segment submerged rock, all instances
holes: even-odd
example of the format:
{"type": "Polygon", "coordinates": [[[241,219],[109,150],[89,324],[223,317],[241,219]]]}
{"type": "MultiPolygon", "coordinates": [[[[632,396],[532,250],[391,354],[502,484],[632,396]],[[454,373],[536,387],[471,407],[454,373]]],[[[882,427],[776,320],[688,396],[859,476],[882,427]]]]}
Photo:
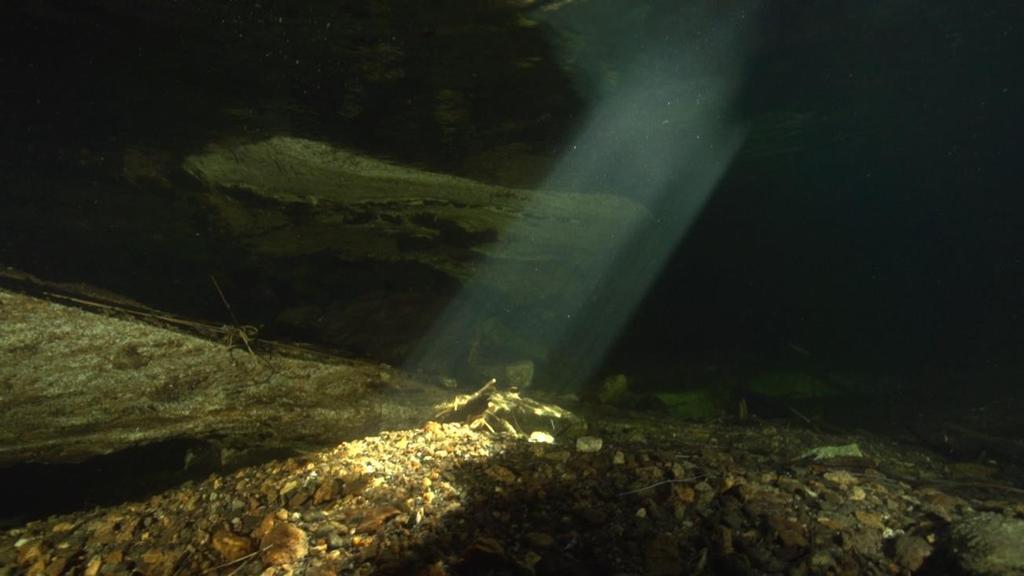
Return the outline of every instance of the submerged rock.
{"type": "Polygon", "coordinates": [[[980,513],[966,518],[953,526],[954,553],[960,565],[967,573],[988,576],[1006,576],[1024,574],[1024,520],[1012,518],[993,513],[980,513]]]}
{"type": "Polygon", "coordinates": [[[543,297],[547,290],[561,290],[571,278],[580,261],[604,257],[605,231],[622,229],[649,218],[648,210],[626,199],[610,195],[535,191],[496,187],[461,178],[413,169],[355,154],[322,142],[290,137],[275,137],[263,141],[240,144],[211,144],[204,153],[186,158],[183,168],[207,187],[207,199],[225,225],[256,255],[285,259],[326,252],[348,261],[416,261],[457,278],[467,278],[474,270],[474,257],[485,256],[519,264],[511,277],[501,277],[493,288],[533,300],[543,297]]]}
{"type": "MultiPolygon", "coordinates": [[[[460,336],[448,335],[450,341],[473,340],[473,352],[463,347],[451,353],[472,365],[539,359],[546,349],[537,345],[538,332],[590,296],[594,284],[607,267],[609,238],[644,226],[652,220],[649,210],[632,200],[608,194],[506,188],[386,162],[317,141],[281,136],[247,143],[211,143],[203,152],[185,158],[182,168],[202,185],[202,195],[219,227],[251,261],[267,263],[262,272],[277,285],[289,287],[294,305],[281,312],[280,323],[306,330],[317,341],[365,350],[378,359],[403,359],[449,304],[453,290],[472,280],[474,298],[503,304],[510,314],[498,320],[477,309],[468,322],[459,321],[460,336]],[[381,283],[361,270],[390,271],[398,280],[381,283]],[[306,285],[296,270],[306,270],[318,279],[316,286],[306,285]],[[359,294],[339,300],[331,292],[338,292],[359,294]],[[409,296],[409,285],[416,285],[416,296],[409,296]]],[[[532,375],[520,370],[509,376],[529,384],[532,375]]]]}

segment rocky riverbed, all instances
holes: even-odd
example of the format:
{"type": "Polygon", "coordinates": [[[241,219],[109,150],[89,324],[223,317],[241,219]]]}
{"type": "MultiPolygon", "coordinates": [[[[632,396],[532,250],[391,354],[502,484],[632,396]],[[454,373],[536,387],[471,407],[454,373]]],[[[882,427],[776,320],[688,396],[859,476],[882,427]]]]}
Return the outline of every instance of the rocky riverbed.
{"type": "Polygon", "coordinates": [[[1024,532],[1024,497],[989,467],[957,465],[881,438],[824,436],[808,430],[764,422],[694,424],[634,414],[588,415],[588,427],[582,436],[489,431],[478,423],[425,423],[417,428],[386,432],[319,451],[189,483],[146,500],[40,520],[0,535],[0,572],[7,574],[431,574],[948,574],[1020,574],[1024,565],[1019,539],[1024,532]]]}

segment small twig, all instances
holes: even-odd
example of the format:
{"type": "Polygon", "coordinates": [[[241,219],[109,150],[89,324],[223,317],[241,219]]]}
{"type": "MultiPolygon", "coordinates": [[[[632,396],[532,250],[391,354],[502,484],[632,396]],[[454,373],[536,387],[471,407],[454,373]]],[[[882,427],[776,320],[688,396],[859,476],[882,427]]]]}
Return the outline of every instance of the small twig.
{"type": "MultiPolygon", "coordinates": [[[[254,357],[256,356],[250,345],[248,336],[245,331],[240,325],[237,318],[219,285],[214,275],[210,274],[209,276],[219,296],[227,310],[238,335],[242,341],[249,353],[254,357]]],[[[232,341],[233,339],[234,333],[232,336],[232,341]]]]}
{"type": "Polygon", "coordinates": [[[516,429],[516,434],[521,434],[525,433],[524,430],[517,420],[514,409],[509,411],[516,429]]]}
{"type": "Polygon", "coordinates": [[[237,573],[244,565],[247,561],[272,547],[274,545],[267,545],[261,549],[236,559],[207,569],[202,572],[204,574],[212,572],[240,563],[243,564],[236,569],[227,576],[231,576],[237,573]]]}
{"type": "Polygon", "coordinates": [[[682,479],[673,479],[661,481],[638,489],[620,493],[619,496],[624,496],[639,493],[662,485],[698,481],[709,477],[708,473],[682,479]]]}
{"type": "Polygon", "coordinates": [[[786,406],[787,409],[801,420],[808,426],[812,428],[816,428],[816,427],[812,420],[794,408],[790,406],[786,406]]]}
{"type": "Polygon", "coordinates": [[[457,400],[453,401],[450,406],[434,415],[433,419],[438,422],[460,422],[469,421],[486,410],[489,404],[491,396],[496,392],[496,380],[493,378],[480,389],[464,398],[461,403],[457,400]]]}
{"type": "Polygon", "coordinates": [[[220,287],[214,275],[210,274],[209,276],[219,296],[226,308],[234,324],[238,327],[239,323],[238,320],[225,296],[220,287]]]}
{"type": "Polygon", "coordinates": [[[42,294],[51,299],[68,302],[96,311],[105,311],[115,315],[122,314],[158,325],[164,328],[166,324],[183,327],[194,331],[202,335],[216,334],[231,338],[237,331],[244,331],[247,335],[252,334],[256,331],[255,327],[245,326],[238,328],[230,328],[226,325],[216,325],[202,321],[189,320],[168,315],[144,311],[61,294],[43,291],[42,294]]]}
{"type": "Polygon", "coordinates": [[[234,576],[240,572],[244,566],[246,566],[251,558],[247,558],[245,561],[238,565],[238,567],[231,571],[227,576],[234,576]]]}

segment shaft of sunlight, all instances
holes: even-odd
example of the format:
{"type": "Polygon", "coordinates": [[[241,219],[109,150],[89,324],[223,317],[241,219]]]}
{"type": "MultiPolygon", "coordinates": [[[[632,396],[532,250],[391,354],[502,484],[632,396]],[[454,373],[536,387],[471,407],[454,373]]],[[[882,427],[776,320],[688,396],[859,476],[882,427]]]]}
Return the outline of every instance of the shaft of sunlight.
{"type": "MultiPolygon", "coordinates": [[[[644,217],[579,224],[604,226],[587,234],[600,238],[600,249],[585,256],[559,255],[573,267],[572,281],[560,286],[540,301],[527,305],[514,292],[494,290],[502,286],[531,286],[529,277],[542,268],[525,266],[514,242],[501,243],[483,262],[414,353],[413,366],[449,369],[456,363],[477,361],[473,353],[480,344],[480,327],[495,323],[514,327],[513,334],[528,334],[531,361],[553,368],[558,380],[547,384],[572,392],[591,377],[667,261],[699,215],[741,145],[746,131],[730,113],[744,67],[747,41],[741,21],[743,13],[724,15],[703,13],[695,16],[693,33],[651,38],[633,35],[614,48],[617,73],[602,79],[597,61],[582,73],[590,75],[594,104],[575,140],[541,188],[554,194],[538,195],[524,211],[524,218],[550,212],[543,202],[557,202],[557,192],[617,196],[643,207],[644,217]]],[[[507,238],[521,238],[527,225],[519,220],[504,232],[507,238]]],[[[547,226],[560,227],[559,233],[572,234],[574,229],[553,219],[547,226]]],[[[588,67],[586,58],[575,58],[578,66],[588,67]]],[[[536,234],[536,221],[528,223],[536,234]]]]}

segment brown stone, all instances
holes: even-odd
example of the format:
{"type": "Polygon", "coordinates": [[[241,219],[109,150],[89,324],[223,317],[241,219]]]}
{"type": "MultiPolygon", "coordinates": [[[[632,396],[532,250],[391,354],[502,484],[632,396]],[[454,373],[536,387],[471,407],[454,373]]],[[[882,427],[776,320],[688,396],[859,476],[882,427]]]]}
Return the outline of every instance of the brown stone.
{"type": "Polygon", "coordinates": [[[696,498],[696,494],[694,490],[691,486],[684,484],[673,484],[672,491],[673,496],[682,504],[692,504],[696,498]]]}
{"type": "Polygon", "coordinates": [[[733,540],[733,533],[731,529],[725,526],[718,526],[715,530],[715,540],[718,547],[719,554],[723,556],[727,556],[735,553],[735,550],[733,540]]]}
{"type": "Polygon", "coordinates": [[[292,496],[287,503],[289,509],[295,509],[300,508],[308,501],[310,497],[310,493],[305,491],[300,491],[292,496]]]}
{"type": "Polygon", "coordinates": [[[537,548],[548,548],[554,545],[555,540],[550,534],[539,532],[530,532],[525,535],[527,543],[532,547],[537,548]]]}
{"type": "Polygon", "coordinates": [[[96,576],[102,566],[102,562],[99,556],[93,556],[88,563],[85,568],[83,572],[83,576],[96,576]]]}
{"type": "Polygon", "coordinates": [[[313,505],[319,505],[328,502],[336,498],[336,489],[337,481],[333,478],[325,478],[318,486],[313,495],[313,505]]]}
{"type": "Polygon", "coordinates": [[[55,558],[47,565],[44,573],[48,576],[60,576],[65,573],[65,571],[69,558],[61,556],[55,558]]]}
{"type": "Polygon", "coordinates": [[[676,539],[670,534],[660,534],[645,545],[644,553],[645,574],[652,576],[674,576],[684,574],[684,565],[676,539]]]}
{"type": "Polygon", "coordinates": [[[911,572],[915,572],[922,566],[924,562],[932,553],[932,546],[923,538],[919,536],[907,535],[901,535],[895,542],[893,548],[895,560],[900,566],[911,572]]]}
{"type": "Polygon", "coordinates": [[[782,545],[788,548],[805,548],[808,544],[804,529],[798,522],[779,516],[770,515],[766,519],[769,525],[775,530],[782,545]]]}
{"type": "Polygon", "coordinates": [[[18,563],[22,565],[29,565],[35,562],[43,556],[43,548],[41,540],[36,540],[23,544],[18,550],[18,563]]]}
{"type": "Polygon", "coordinates": [[[160,549],[155,548],[149,550],[142,554],[141,558],[142,572],[145,574],[170,574],[174,572],[173,568],[177,558],[177,554],[160,549]]]}
{"type": "Polygon", "coordinates": [[[506,467],[501,465],[495,465],[486,470],[486,474],[492,478],[504,484],[514,484],[517,479],[516,474],[506,467]]]}
{"type": "Polygon", "coordinates": [[[46,564],[44,560],[40,558],[30,567],[28,569],[26,573],[27,576],[39,576],[45,574],[46,564]]]}
{"type": "Polygon", "coordinates": [[[260,541],[261,559],[268,565],[280,565],[293,563],[308,555],[308,539],[305,532],[292,524],[285,522],[278,522],[260,541]]]}
{"type": "Polygon", "coordinates": [[[376,532],[382,526],[384,522],[397,515],[402,511],[392,506],[384,506],[372,509],[357,527],[356,531],[362,533],[367,533],[376,532]]]}
{"type": "Polygon", "coordinates": [[[74,529],[75,525],[70,522],[60,522],[53,526],[52,531],[54,533],[62,533],[69,532],[74,529]]]}
{"type": "Polygon", "coordinates": [[[884,529],[884,524],[881,515],[877,513],[860,510],[855,510],[854,515],[861,524],[868,527],[878,529],[884,529]]]}
{"type": "Polygon", "coordinates": [[[247,537],[236,534],[226,529],[219,529],[212,535],[211,544],[224,562],[232,562],[253,552],[253,542],[247,537]]]}
{"type": "Polygon", "coordinates": [[[271,530],[277,521],[274,513],[268,513],[261,520],[253,532],[252,537],[259,539],[263,539],[271,530]]]}
{"type": "Polygon", "coordinates": [[[420,570],[419,576],[447,576],[449,573],[443,562],[439,560],[427,567],[420,570]]]}

